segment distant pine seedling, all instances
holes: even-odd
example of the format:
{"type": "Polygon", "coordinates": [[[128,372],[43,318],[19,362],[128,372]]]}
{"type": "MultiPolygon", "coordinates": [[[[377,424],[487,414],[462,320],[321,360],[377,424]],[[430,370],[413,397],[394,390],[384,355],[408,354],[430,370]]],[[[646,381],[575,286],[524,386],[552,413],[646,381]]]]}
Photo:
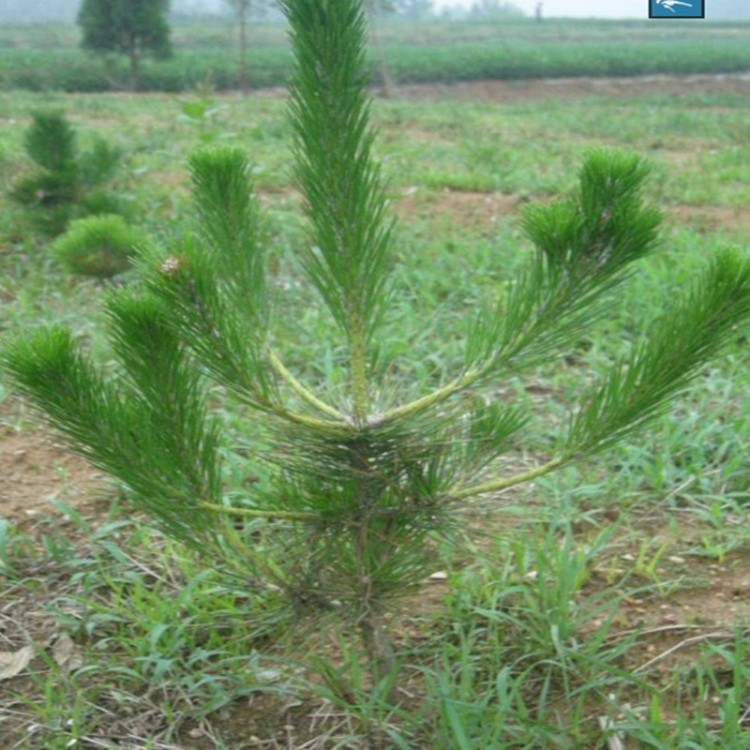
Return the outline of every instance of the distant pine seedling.
{"type": "Polygon", "coordinates": [[[42,231],[53,236],[62,233],[70,220],[91,214],[119,212],[120,206],[116,197],[104,191],[103,186],[113,175],[120,161],[120,152],[98,138],[89,150],[83,151],[79,149],[75,130],[62,113],[55,111],[40,111],[33,113],[32,124],[25,134],[24,143],[27,154],[37,167],[35,172],[20,179],[9,193],[14,200],[28,209],[36,226],[42,231]]]}
{"type": "Polygon", "coordinates": [[[113,214],[102,214],[72,221],[65,233],[56,239],[51,248],[54,256],[72,273],[103,279],[107,279],[124,272],[131,267],[131,260],[137,248],[145,242],[144,234],[136,228],[129,225],[121,216],[113,214]]]}

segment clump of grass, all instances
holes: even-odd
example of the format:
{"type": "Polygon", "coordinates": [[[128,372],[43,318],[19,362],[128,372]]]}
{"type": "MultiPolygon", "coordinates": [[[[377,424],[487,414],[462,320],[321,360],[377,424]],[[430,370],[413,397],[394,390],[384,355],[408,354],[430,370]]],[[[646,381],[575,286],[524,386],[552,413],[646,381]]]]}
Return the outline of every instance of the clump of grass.
{"type": "Polygon", "coordinates": [[[65,503],[55,504],[62,515],[42,524],[39,541],[5,524],[0,524],[0,574],[6,577],[16,595],[5,603],[5,644],[33,638],[38,643],[28,678],[32,685],[5,680],[0,683],[0,721],[7,746],[37,750],[61,750],[79,745],[102,746],[117,736],[128,736],[138,747],[163,746],[178,733],[259,688],[285,690],[282,672],[262,660],[256,648],[282,624],[269,620],[263,632],[248,630],[247,623],[263,611],[263,597],[235,596],[220,585],[213,573],[196,564],[196,558],[141,524],[125,520],[85,518],[65,503]]]}

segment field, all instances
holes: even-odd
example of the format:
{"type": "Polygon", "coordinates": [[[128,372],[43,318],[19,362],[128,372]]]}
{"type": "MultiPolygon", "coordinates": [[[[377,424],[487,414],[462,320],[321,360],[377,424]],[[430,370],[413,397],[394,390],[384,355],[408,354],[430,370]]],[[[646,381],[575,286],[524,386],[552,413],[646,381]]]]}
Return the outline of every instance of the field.
{"type": "MultiPolygon", "coordinates": [[[[302,624],[255,630],[260,614],[255,597],[228,593],[198,559],[150,529],[112,484],[60,444],[7,385],[0,385],[0,743],[10,750],[114,749],[197,750],[380,748],[455,750],[527,749],[614,750],[750,750],[750,669],[746,638],[750,607],[750,505],[748,332],[738,330],[735,344],[646,433],[600,457],[500,495],[472,515],[470,541],[459,548],[436,548],[434,574],[396,613],[392,622],[402,663],[398,706],[369,691],[359,654],[345,632],[302,624]]],[[[543,458],[583,385],[623,353],[719,246],[747,248],[750,229],[750,81],[740,75],[495,81],[432,85],[401,84],[391,98],[375,98],[376,154],[383,166],[397,223],[397,297],[388,319],[388,347],[404,360],[392,377],[416,389],[448,381],[460,361],[467,315],[510,280],[530,247],[518,228],[524,207],[570,190],[583,154],[602,145],[642,154],[653,164],[647,195],[665,214],[660,252],[640,267],[591,334],[564,357],[541,366],[529,379],[498,383],[497,390],[542,406],[526,447],[511,456],[517,471],[543,458]]],[[[283,355],[307,383],[323,381],[335,356],[329,324],[300,280],[293,253],[302,238],[299,199],[291,183],[289,137],[283,92],[268,89],[245,97],[204,87],[179,94],[0,92],[0,167],[6,189],[31,169],[21,146],[31,112],[46,106],[65,110],[85,145],[97,134],[124,150],[125,161],[115,185],[141,226],[153,235],[181,232],[189,221],[186,154],[203,143],[237,144],[250,153],[267,219],[276,306],[285,313],[277,335],[283,355]]],[[[106,363],[100,300],[108,284],[73,278],[54,263],[45,240],[3,192],[0,198],[0,336],[54,321],[69,324],[106,363]]],[[[239,492],[251,473],[240,454],[226,456],[239,492]]],[[[225,414],[243,432],[241,414],[225,414]]]]}
{"type": "MultiPolygon", "coordinates": [[[[663,74],[740,73],[750,69],[750,23],[667,24],[644,21],[615,22],[560,19],[541,24],[525,18],[494,21],[438,21],[413,23],[379,20],[369,63],[376,81],[382,77],[381,57],[386,61],[390,76],[398,83],[443,82],[491,79],[512,80],[549,77],[658,75],[663,74]]],[[[37,91],[57,90],[91,92],[128,88],[128,77],[123,60],[110,60],[108,66],[80,50],[77,27],[45,26],[0,27],[0,86],[37,91]]],[[[219,89],[237,88],[240,78],[235,27],[230,23],[211,20],[177,25],[173,34],[175,56],[165,61],[146,60],[141,79],[140,89],[179,92],[207,83],[219,89]]],[[[249,84],[254,88],[285,85],[291,70],[291,56],[284,29],[280,24],[260,23],[249,27],[249,84]]]]}

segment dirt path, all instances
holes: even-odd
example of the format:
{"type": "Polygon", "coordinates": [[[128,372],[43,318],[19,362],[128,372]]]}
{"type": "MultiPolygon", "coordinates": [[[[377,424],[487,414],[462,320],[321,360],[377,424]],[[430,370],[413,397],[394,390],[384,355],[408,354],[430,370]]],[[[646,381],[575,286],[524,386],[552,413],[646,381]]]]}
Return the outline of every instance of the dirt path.
{"type": "Polygon", "coordinates": [[[511,81],[491,80],[444,84],[404,85],[397,87],[395,97],[401,99],[447,99],[513,102],[540,99],[570,99],[591,96],[614,96],[671,95],[732,93],[745,96],[750,94],[750,72],[739,74],[690,75],[659,75],[640,77],[587,77],[548,79],[531,79],[511,81]]]}

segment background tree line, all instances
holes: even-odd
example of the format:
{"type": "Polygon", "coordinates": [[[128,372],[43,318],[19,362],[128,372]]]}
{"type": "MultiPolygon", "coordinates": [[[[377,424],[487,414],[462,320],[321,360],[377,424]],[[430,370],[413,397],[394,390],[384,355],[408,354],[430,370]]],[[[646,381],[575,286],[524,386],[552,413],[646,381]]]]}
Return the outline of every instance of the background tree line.
{"type": "MultiPolygon", "coordinates": [[[[0,5],[0,23],[17,23],[53,21],[74,24],[81,5],[81,0],[4,0],[0,5]]],[[[455,1],[445,8],[438,10],[433,0],[392,0],[393,12],[405,18],[422,18],[431,16],[452,18],[465,17],[471,13],[482,12],[486,2],[478,0],[466,5],[455,1]]],[[[226,0],[171,0],[170,12],[173,17],[185,17],[210,15],[227,16],[233,12],[226,0]]],[[[707,15],[709,20],[750,19],[750,4],[745,0],[710,0],[707,4],[707,15]]],[[[264,9],[259,6],[268,5],[267,1],[251,0],[250,16],[264,15],[267,20],[281,20],[281,13],[274,7],[264,9]],[[252,7],[257,4],[259,9],[252,7]]],[[[499,3],[511,7],[512,3],[499,3]]]]}

